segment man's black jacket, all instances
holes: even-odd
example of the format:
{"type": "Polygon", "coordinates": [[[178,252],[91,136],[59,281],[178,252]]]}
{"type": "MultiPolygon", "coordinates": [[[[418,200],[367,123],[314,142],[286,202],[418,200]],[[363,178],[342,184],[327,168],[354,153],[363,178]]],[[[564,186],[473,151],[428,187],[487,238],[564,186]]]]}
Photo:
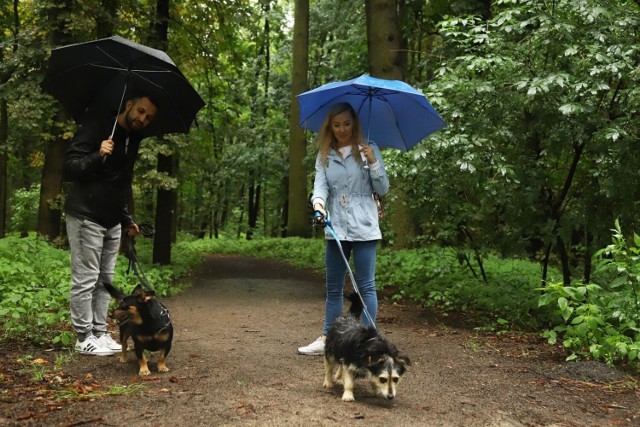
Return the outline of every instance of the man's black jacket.
{"type": "Polygon", "coordinates": [[[64,178],[72,183],[67,188],[65,212],[76,217],[89,220],[105,227],[110,228],[120,223],[125,227],[134,223],[127,209],[127,202],[131,189],[133,167],[138,153],[141,137],[133,133],[129,134],[118,124],[113,136],[114,148],[112,154],[104,157],[100,156],[99,150],[102,141],[108,139],[113,127],[114,118],[101,121],[93,121],[82,126],[75,135],[67,152],[64,164],[64,178]]]}

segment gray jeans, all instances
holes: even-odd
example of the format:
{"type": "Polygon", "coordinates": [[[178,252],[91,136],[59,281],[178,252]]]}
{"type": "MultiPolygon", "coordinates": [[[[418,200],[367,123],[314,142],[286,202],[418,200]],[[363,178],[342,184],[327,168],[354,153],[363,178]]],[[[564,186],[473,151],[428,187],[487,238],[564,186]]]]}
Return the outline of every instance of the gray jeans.
{"type": "Polygon", "coordinates": [[[105,282],[112,283],[120,244],[121,230],[121,224],[108,229],[88,220],[66,215],[66,225],[71,255],[71,278],[70,309],[72,325],[79,339],[83,340],[88,334],[101,335],[107,331],[106,320],[108,308],[111,297],[102,284],[105,282]]]}

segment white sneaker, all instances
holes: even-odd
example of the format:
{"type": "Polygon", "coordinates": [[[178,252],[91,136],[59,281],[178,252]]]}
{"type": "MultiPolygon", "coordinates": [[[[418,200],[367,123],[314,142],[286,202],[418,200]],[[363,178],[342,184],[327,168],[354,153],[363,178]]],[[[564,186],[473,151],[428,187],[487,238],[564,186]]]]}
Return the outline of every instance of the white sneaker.
{"type": "Polygon", "coordinates": [[[81,342],[77,340],[75,346],[75,350],[81,354],[85,355],[98,356],[110,356],[118,352],[116,352],[104,347],[99,343],[97,338],[93,335],[89,335],[85,340],[81,342]]]}
{"type": "Polygon", "coordinates": [[[322,335],[315,340],[315,341],[308,345],[303,347],[298,348],[298,353],[304,355],[323,355],[325,346],[325,339],[322,335]]]}
{"type": "Polygon", "coordinates": [[[103,347],[115,352],[118,352],[122,350],[122,346],[111,337],[108,333],[104,333],[104,334],[97,338],[97,342],[103,347]]]}

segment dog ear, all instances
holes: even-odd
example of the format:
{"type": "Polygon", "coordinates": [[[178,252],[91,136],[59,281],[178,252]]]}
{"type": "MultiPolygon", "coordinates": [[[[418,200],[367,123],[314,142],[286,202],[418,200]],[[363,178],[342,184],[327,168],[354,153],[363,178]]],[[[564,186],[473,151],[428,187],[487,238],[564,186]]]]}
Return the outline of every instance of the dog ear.
{"type": "Polygon", "coordinates": [[[116,288],[111,284],[103,281],[103,285],[110,295],[119,302],[123,300],[126,296],[126,294],[116,288]]]}
{"type": "Polygon", "coordinates": [[[146,303],[150,301],[155,295],[155,293],[151,291],[144,291],[139,297],[140,301],[146,303]]]}
{"type": "Polygon", "coordinates": [[[404,354],[401,354],[397,356],[397,361],[403,365],[406,365],[411,366],[411,362],[408,356],[404,354]]]}

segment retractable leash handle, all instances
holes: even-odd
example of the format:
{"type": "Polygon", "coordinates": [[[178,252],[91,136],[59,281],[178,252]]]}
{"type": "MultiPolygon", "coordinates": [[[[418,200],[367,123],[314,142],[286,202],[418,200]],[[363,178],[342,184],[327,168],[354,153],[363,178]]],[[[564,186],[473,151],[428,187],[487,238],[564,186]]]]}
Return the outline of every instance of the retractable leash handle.
{"type": "Polygon", "coordinates": [[[316,227],[325,227],[328,220],[328,211],[326,219],[325,216],[318,210],[317,209],[314,213],[313,220],[313,226],[316,227]]]}
{"type": "Polygon", "coordinates": [[[356,281],[348,260],[345,255],[340,241],[331,224],[329,212],[327,210],[327,215],[325,216],[319,211],[314,212],[314,225],[325,227],[327,228],[334,239],[345,264],[346,268],[351,280],[354,290],[360,299],[363,307],[363,312],[365,316],[374,329],[379,333],[376,325],[368,311],[366,305],[360,292],[356,281]]]}

